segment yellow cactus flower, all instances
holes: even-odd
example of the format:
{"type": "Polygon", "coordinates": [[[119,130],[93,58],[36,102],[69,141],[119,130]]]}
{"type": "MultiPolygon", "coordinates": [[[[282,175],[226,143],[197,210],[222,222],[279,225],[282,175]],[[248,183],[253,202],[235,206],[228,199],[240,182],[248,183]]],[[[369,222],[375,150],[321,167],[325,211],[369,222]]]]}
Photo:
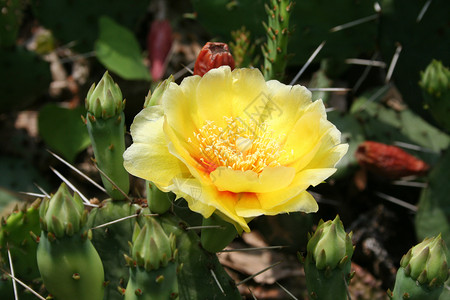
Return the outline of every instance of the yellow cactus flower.
{"type": "Polygon", "coordinates": [[[180,85],[171,82],[161,99],[161,105],[144,108],[135,118],[131,128],[133,143],[124,154],[124,166],[130,174],[152,181],[160,190],[173,192],[187,201],[190,209],[201,214],[206,218],[215,213],[235,225],[238,230],[250,231],[247,222],[257,216],[300,211],[305,212],[315,212],[319,209],[316,200],[305,190],[322,182],[336,171],[334,167],[347,151],[349,145],[341,144],[339,131],[326,118],[325,108],[321,100],[311,102],[311,93],[304,87],[299,85],[289,86],[274,80],[266,82],[259,69],[236,69],[232,71],[227,65],[207,72],[203,77],[191,76],[184,79],[180,85]]]}

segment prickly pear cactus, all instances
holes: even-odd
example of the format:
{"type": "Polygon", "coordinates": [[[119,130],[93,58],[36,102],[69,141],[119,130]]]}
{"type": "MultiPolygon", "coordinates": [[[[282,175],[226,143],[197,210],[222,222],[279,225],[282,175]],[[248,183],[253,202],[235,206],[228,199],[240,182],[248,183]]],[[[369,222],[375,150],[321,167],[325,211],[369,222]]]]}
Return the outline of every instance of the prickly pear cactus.
{"type": "Polygon", "coordinates": [[[39,212],[42,232],[39,241],[37,251],[37,259],[39,270],[46,288],[55,300],[69,300],[74,299],[99,300],[103,299],[104,289],[104,275],[102,262],[90,239],[90,233],[85,226],[87,219],[87,212],[80,197],[76,194],[72,197],[63,183],[50,200],[44,199],[39,212]]]}
{"type": "Polygon", "coordinates": [[[129,181],[128,174],[123,166],[123,159],[122,155],[125,150],[125,116],[123,112],[125,104],[120,88],[106,71],[97,86],[92,85],[87,95],[86,102],[87,115],[85,121],[92,144],[97,165],[102,172],[102,181],[104,186],[108,193],[113,199],[120,200],[124,199],[129,190],[129,181]],[[117,188],[121,189],[121,193],[117,188]]]}
{"type": "Polygon", "coordinates": [[[105,276],[105,281],[108,283],[105,288],[105,299],[112,300],[116,300],[123,299],[123,295],[118,290],[118,286],[125,286],[129,277],[129,272],[124,257],[129,251],[129,247],[128,242],[132,240],[135,218],[123,220],[120,222],[109,224],[111,222],[139,214],[142,209],[139,205],[131,203],[127,201],[120,201],[108,199],[103,201],[98,208],[92,209],[88,216],[87,227],[92,229],[92,241],[100,256],[104,266],[105,276]]]}
{"type": "Polygon", "coordinates": [[[428,186],[422,190],[418,205],[418,210],[415,217],[415,224],[416,234],[419,239],[423,239],[430,236],[434,236],[441,234],[443,239],[446,243],[450,243],[450,199],[448,196],[450,192],[450,187],[448,184],[449,172],[448,167],[450,164],[450,151],[447,151],[436,164],[428,176],[428,186]]]}
{"type": "Polygon", "coordinates": [[[227,274],[218,260],[216,255],[205,251],[200,245],[200,241],[198,235],[191,230],[186,230],[187,224],[177,217],[170,214],[166,214],[159,219],[163,228],[166,233],[173,233],[177,239],[176,247],[178,250],[178,261],[180,265],[177,275],[178,280],[179,300],[198,299],[242,299],[235,284],[227,274]]]}
{"type": "Polygon", "coordinates": [[[447,148],[450,143],[450,139],[448,135],[426,122],[410,109],[406,108],[400,111],[395,110],[386,106],[381,103],[376,102],[379,98],[374,99],[375,91],[366,94],[357,99],[353,104],[350,111],[352,117],[354,117],[362,126],[366,139],[382,142],[388,144],[392,144],[397,141],[418,145],[433,151],[434,153],[427,152],[417,153],[421,158],[428,162],[435,162],[439,157],[438,153],[447,148]]]}
{"type": "Polygon", "coordinates": [[[433,60],[423,72],[421,72],[421,80],[419,84],[422,89],[422,93],[425,103],[425,108],[429,110],[431,114],[440,127],[450,133],[450,121],[448,117],[450,113],[450,70],[439,61],[433,60]]]}
{"type": "Polygon", "coordinates": [[[402,49],[393,74],[393,78],[405,101],[411,109],[429,122],[434,122],[428,111],[423,109],[423,100],[419,86],[414,84],[420,82],[420,72],[424,70],[432,59],[441,60],[445,66],[450,66],[450,44],[443,41],[448,41],[450,37],[450,27],[448,21],[448,12],[450,8],[450,2],[445,0],[432,1],[424,12],[422,13],[427,1],[394,0],[384,0],[380,2],[381,10],[379,28],[380,49],[383,56],[387,62],[392,58],[398,45],[401,45],[402,49]]]}
{"type": "Polygon", "coordinates": [[[264,57],[264,67],[263,72],[266,80],[275,79],[282,80],[285,73],[285,69],[287,65],[288,36],[292,33],[289,27],[289,22],[294,3],[288,0],[277,1],[273,0],[270,7],[266,3],[265,7],[268,18],[267,24],[263,22],[264,27],[266,30],[268,39],[267,42],[262,49],[264,57]]]}
{"type": "Polygon", "coordinates": [[[159,223],[151,217],[144,220],[145,223],[142,228],[136,222],[133,237],[133,242],[130,247],[131,249],[131,256],[125,257],[130,268],[130,277],[126,289],[124,297],[125,300],[143,299],[173,299],[178,298],[177,267],[176,261],[178,252],[176,248],[175,239],[174,235],[167,236],[159,223]]]}
{"type": "MultiPolygon", "coordinates": [[[[322,41],[326,40],[327,44],[318,56],[331,58],[338,63],[335,68],[328,71],[334,75],[342,71],[345,67],[343,60],[350,57],[356,57],[361,53],[372,51],[375,46],[377,29],[376,16],[372,1],[358,1],[354,0],[336,1],[296,1],[292,12],[291,25],[295,31],[290,37],[287,53],[296,53],[290,59],[289,64],[304,64],[309,57],[322,41]],[[370,17],[369,21],[353,27],[338,31],[330,31],[334,27],[360,19],[370,17]],[[338,11],[346,13],[335,13],[338,11]]],[[[218,0],[214,1],[204,0],[193,0],[192,2],[200,23],[214,36],[219,36],[225,39],[229,39],[230,32],[244,26],[248,29],[255,39],[265,35],[265,31],[260,20],[266,20],[264,5],[267,1],[260,0],[252,1],[238,1],[218,0]]]]}
{"type": "MultiPolygon", "coordinates": [[[[37,262],[36,252],[37,248],[37,244],[30,234],[36,236],[40,234],[39,217],[39,207],[41,201],[39,198],[29,206],[25,205],[20,210],[17,206],[7,218],[2,218],[0,226],[0,266],[5,269],[11,272],[9,264],[8,249],[9,249],[15,276],[35,288],[36,286],[31,282],[40,277],[37,262]]],[[[0,277],[0,295],[6,299],[14,299],[13,285],[12,280],[5,274],[0,277]]],[[[18,292],[21,299],[34,297],[20,286],[18,286],[18,292]]]]}
{"type": "Polygon", "coordinates": [[[352,234],[347,234],[344,229],[343,225],[338,216],[332,221],[320,222],[315,232],[311,237],[307,245],[307,255],[305,261],[305,272],[308,291],[312,299],[317,299],[324,300],[328,299],[343,300],[347,299],[347,288],[350,277],[351,258],[354,250],[351,238],[352,234]]]}
{"type": "Polygon", "coordinates": [[[427,238],[423,241],[409,250],[403,257],[400,263],[400,267],[397,273],[395,285],[394,289],[391,295],[391,300],[402,300],[404,299],[417,300],[421,299],[438,300],[443,291],[444,283],[449,277],[449,270],[446,256],[448,251],[445,244],[440,235],[436,237],[427,238]]]}
{"type": "Polygon", "coordinates": [[[252,42],[251,37],[251,33],[244,26],[239,29],[231,32],[232,42],[229,44],[231,52],[234,58],[236,66],[240,68],[256,66],[260,56],[255,55],[256,45],[252,42]]]}
{"type": "Polygon", "coordinates": [[[35,235],[40,235],[39,218],[39,206],[41,201],[39,198],[28,207],[24,206],[21,210],[17,206],[13,211],[6,219],[2,219],[0,226],[0,256],[7,262],[7,249],[9,248],[12,258],[13,265],[16,274],[25,280],[31,280],[39,277],[39,272],[37,266],[36,253],[37,245],[30,235],[30,231],[35,235]]]}

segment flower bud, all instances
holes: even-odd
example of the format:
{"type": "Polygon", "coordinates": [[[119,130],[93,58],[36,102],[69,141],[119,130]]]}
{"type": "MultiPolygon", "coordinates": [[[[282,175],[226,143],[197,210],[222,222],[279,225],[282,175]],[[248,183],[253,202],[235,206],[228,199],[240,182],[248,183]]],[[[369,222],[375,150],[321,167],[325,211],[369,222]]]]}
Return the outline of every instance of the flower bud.
{"type": "Polygon", "coordinates": [[[197,57],[196,62],[194,68],[194,75],[198,75],[202,76],[210,70],[224,65],[228,65],[233,70],[235,66],[235,62],[233,57],[229,51],[228,45],[224,43],[212,42],[207,42],[203,47],[197,57]]]}
{"type": "Polygon", "coordinates": [[[64,182],[50,200],[45,199],[41,205],[40,210],[40,217],[43,230],[53,234],[58,238],[60,238],[66,235],[73,235],[73,233],[78,232],[85,222],[84,213],[84,206],[82,201],[76,193],[72,198],[64,182]]]}
{"type": "Polygon", "coordinates": [[[93,115],[97,118],[101,118],[106,119],[117,115],[121,113],[124,109],[125,105],[125,101],[123,100],[122,93],[118,85],[116,84],[108,73],[107,70],[96,87],[94,82],[88,92],[86,99],[86,109],[93,115]]]}
{"type": "Polygon", "coordinates": [[[160,104],[160,100],[162,96],[169,86],[170,83],[175,81],[174,80],[173,75],[170,75],[168,78],[158,84],[156,88],[154,89],[153,94],[150,90],[148,94],[145,98],[144,107],[145,108],[149,106],[158,105],[160,104]]]}
{"type": "Polygon", "coordinates": [[[137,266],[143,267],[148,271],[167,266],[168,262],[173,259],[176,254],[175,247],[175,236],[173,235],[167,236],[159,223],[152,218],[148,218],[145,224],[141,229],[136,222],[133,236],[132,253],[132,259],[137,262],[137,266]]]}
{"type": "Polygon", "coordinates": [[[411,248],[409,252],[405,255],[403,257],[400,264],[405,270],[406,275],[410,276],[412,279],[417,280],[422,284],[432,284],[435,286],[441,286],[447,279],[449,275],[448,265],[446,255],[447,248],[440,234],[439,236],[432,238],[427,238],[417,245],[411,248]]]}
{"type": "Polygon", "coordinates": [[[321,270],[327,268],[333,269],[339,266],[340,267],[351,259],[353,252],[353,245],[351,239],[351,234],[347,234],[344,229],[342,222],[340,220],[339,216],[337,216],[333,221],[329,220],[323,224],[323,220],[319,225],[316,231],[307,244],[308,257],[315,262],[317,269],[321,270]]]}
{"type": "Polygon", "coordinates": [[[438,125],[447,132],[450,132],[450,120],[448,117],[448,113],[450,109],[450,70],[444,66],[440,61],[433,60],[429,65],[424,72],[421,73],[421,79],[420,84],[424,101],[424,108],[428,110],[438,125]]]}
{"type": "Polygon", "coordinates": [[[421,72],[421,77],[420,86],[427,92],[431,95],[435,97],[440,98],[443,93],[447,92],[450,88],[450,70],[443,66],[442,62],[435,60],[433,60],[427,67],[424,72],[421,72]]]}

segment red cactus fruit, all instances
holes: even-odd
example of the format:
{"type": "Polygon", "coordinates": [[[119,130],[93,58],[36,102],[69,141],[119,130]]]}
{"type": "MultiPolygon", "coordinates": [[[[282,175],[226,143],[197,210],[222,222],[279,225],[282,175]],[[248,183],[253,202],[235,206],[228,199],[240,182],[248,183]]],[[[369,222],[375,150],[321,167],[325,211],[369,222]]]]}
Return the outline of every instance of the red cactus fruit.
{"type": "Polygon", "coordinates": [[[384,176],[390,179],[396,179],[407,176],[414,175],[423,175],[429,170],[429,166],[423,161],[409,154],[403,150],[397,147],[371,141],[366,141],[359,145],[355,153],[356,158],[361,167],[365,168],[369,171],[379,175],[384,176]]]}
{"type": "Polygon", "coordinates": [[[147,37],[147,43],[148,55],[150,62],[150,68],[152,79],[156,81],[160,80],[164,76],[166,68],[165,62],[170,51],[172,44],[172,31],[171,26],[168,20],[154,20],[151,24],[149,33],[147,37]]]}
{"type": "Polygon", "coordinates": [[[210,70],[214,68],[217,68],[223,65],[229,65],[233,70],[235,66],[235,62],[232,56],[226,43],[208,42],[203,47],[197,57],[196,62],[194,68],[194,75],[198,75],[202,76],[210,70]]]}

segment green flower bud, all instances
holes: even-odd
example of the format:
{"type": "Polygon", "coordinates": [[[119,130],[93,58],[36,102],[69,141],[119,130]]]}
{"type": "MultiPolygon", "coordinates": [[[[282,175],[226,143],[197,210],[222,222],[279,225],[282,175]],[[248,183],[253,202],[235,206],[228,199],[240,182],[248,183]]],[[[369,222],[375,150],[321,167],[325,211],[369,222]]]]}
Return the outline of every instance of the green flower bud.
{"type": "Polygon", "coordinates": [[[112,79],[107,70],[96,87],[94,82],[88,92],[86,99],[86,109],[93,115],[97,118],[101,118],[106,119],[120,114],[124,110],[125,106],[125,100],[123,100],[122,93],[118,85],[112,79]]]}
{"type": "Polygon", "coordinates": [[[321,270],[327,268],[333,269],[339,266],[340,267],[352,258],[353,250],[353,245],[351,239],[351,233],[347,235],[338,215],[334,220],[325,222],[321,221],[316,231],[307,244],[308,255],[312,255],[312,260],[315,262],[317,269],[321,270]]]}
{"type": "Polygon", "coordinates": [[[450,70],[443,65],[441,61],[433,60],[427,67],[424,72],[421,72],[421,77],[420,86],[428,93],[433,96],[437,98],[441,97],[443,93],[447,92],[450,88],[450,70]]]}
{"type": "Polygon", "coordinates": [[[64,182],[50,200],[46,199],[41,203],[40,210],[41,228],[45,231],[47,231],[53,234],[58,238],[60,238],[66,235],[73,235],[74,233],[79,231],[86,221],[83,202],[80,197],[76,194],[72,197],[64,182]]]}
{"type": "Polygon", "coordinates": [[[167,89],[171,82],[174,82],[174,78],[171,74],[167,79],[159,83],[153,92],[152,94],[150,90],[148,94],[145,98],[144,107],[145,108],[149,106],[159,105],[160,104],[160,100],[162,96],[167,89]]]}
{"type": "Polygon", "coordinates": [[[417,280],[422,284],[426,284],[436,286],[441,286],[447,279],[449,275],[448,265],[446,257],[447,248],[440,234],[439,236],[432,238],[427,238],[422,242],[410,249],[410,251],[401,259],[401,265],[405,270],[405,274],[415,280],[417,280]]]}
{"type": "Polygon", "coordinates": [[[168,262],[174,259],[176,255],[175,246],[175,236],[172,234],[168,237],[159,223],[152,218],[148,218],[145,225],[141,228],[136,222],[133,234],[133,241],[131,249],[132,259],[136,262],[136,266],[143,267],[148,271],[158,269],[167,266],[168,262]]]}

